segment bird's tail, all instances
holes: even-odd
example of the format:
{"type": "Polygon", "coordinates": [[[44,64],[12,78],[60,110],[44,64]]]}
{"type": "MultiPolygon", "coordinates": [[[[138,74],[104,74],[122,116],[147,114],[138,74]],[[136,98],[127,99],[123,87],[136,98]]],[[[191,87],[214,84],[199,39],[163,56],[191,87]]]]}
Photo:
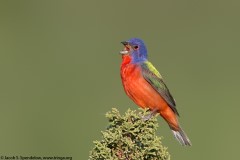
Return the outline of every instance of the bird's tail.
{"type": "Polygon", "coordinates": [[[181,145],[186,146],[191,146],[192,145],[191,142],[183,130],[179,127],[178,131],[175,130],[170,127],[174,135],[174,136],[178,141],[181,145]]]}

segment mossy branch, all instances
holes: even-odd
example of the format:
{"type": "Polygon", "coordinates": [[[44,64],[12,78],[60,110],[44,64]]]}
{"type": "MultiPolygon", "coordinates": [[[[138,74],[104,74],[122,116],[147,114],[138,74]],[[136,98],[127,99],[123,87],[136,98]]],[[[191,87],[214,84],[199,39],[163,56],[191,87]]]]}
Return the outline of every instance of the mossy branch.
{"type": "Polygon", "coordinates": [[[147,110],[140,109],[140,112],[134,111],[128,109],[124,115],[120,115],[119,111],[115,108],[113,108],[112,111],[106,113],[106,117],[109,119],[109,124],[106,131],[102,131],[103,140],[99,141],[94,141],[95,146],[90,153],[89,160],[169,160],[171,155],[167,152],[167,148],[162,145],[161,141],[161,137],[156,136],[156,132],[158,125],[156,116],[154,116],[147,121],[143,121],[143,117],[150,114],[147,110]]]}

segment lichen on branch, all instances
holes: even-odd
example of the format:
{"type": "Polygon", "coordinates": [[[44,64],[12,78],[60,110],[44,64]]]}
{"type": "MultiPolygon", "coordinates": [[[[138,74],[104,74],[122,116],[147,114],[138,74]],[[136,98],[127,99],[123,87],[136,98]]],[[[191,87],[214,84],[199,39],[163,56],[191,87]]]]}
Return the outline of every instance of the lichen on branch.
{"type": "Polygon", "coordinates": [[[147,110],[139,109],[140,111],[132,110],[128,109],[124,115],[121,115],[117,109],[113,107],[112,111],[106,113],[106,117],[108,118],[109,124],[106,130],[102,131],[102,135],[103,139],[99,141],[94,141],[95,146],[90,153],[89,160],[169,160],[171,155],[167,152],[167,148],[162,145],[161,138],[156,135],[156,131],[158,127],[157,118],[154,116],[146,121],[142,118],[150,114],[147,110]]]}

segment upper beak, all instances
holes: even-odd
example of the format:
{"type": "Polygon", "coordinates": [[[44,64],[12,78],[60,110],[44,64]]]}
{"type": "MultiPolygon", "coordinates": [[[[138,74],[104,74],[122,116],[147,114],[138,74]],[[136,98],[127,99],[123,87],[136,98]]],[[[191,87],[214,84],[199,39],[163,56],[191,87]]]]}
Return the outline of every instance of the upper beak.
{"type": "Polygon", "coordinates": [[[120,42],[124,45],[128,45],[129,43],[130,42],[124,41],[120,42]]]}

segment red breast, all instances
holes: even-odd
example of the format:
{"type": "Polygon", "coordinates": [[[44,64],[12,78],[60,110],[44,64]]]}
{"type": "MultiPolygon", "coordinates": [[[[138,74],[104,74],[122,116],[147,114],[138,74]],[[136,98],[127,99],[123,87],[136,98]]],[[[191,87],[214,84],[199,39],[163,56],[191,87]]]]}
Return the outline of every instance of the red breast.
{"type": "Polygon", "coordinates": [[[165,101],[155,89],[146,81],[142,75],[140,66],[137,64],[131,64],[131,57],[128,55],[124,55],[121,67],[121,76],[124,89],[127,95],[138,105],[143,108],[147,108],[154,109],[157,107],[160,111],[169,106],[167,104],[165,101]]]}

